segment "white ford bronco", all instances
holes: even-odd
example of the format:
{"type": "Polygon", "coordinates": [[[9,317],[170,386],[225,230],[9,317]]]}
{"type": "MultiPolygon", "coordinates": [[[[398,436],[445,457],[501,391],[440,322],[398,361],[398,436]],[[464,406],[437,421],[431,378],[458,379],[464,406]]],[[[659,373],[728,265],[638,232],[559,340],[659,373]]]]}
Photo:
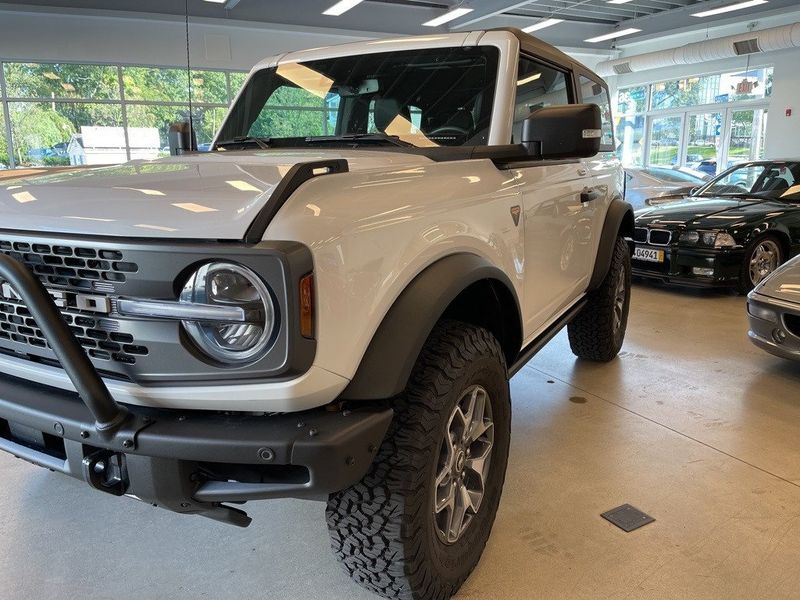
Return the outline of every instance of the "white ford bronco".
{"type": "Polygon", "coordinates": [[[495,30],[367,42],[286,54],[263,61],[253,69],[208,153],[185,152],[169,158],[7,180],[0,189],[0,448],[24,460],[79,478],[98,491],[130,496],[179,513],[201,515],[239,526],[250,524],[242,503],[280,497],[325,499],[332,549],[357,583],[389,598],[450,598],[474,568],[489,537],[504,482],[510,439],[509,378],[565,325],[576,356],[595,361],[610,361],[622,346],[629,308],[632,210],[621,198],[623,174],[614,155],[608,89],[597,75],[554,48],[516,30],[495,30]]]}

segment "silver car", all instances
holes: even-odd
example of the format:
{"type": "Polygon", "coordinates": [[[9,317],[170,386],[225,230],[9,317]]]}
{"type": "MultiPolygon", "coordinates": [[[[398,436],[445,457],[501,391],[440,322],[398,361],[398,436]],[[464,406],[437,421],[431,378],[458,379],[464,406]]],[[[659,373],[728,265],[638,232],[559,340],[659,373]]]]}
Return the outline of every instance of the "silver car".
{"type": "Polygon", "coordinates": [[[749,294],[747,307],[750,327],[748,334],[753,343],[768,352],[783,358],[800,361],[800,255],[783,265],[749,294]]]}
{"type": "Polygon", "coordinates": [[[644,168],[634,167],[626,168],[626,183],[625,200],[631,204],[635,210],[648,205],[660,204],[659,200],[670,201],[678,200],[690,194],[692,190],[704,184],[710,177],[705,174],[686,167],[658,167],[653,166],[644,168]]]}

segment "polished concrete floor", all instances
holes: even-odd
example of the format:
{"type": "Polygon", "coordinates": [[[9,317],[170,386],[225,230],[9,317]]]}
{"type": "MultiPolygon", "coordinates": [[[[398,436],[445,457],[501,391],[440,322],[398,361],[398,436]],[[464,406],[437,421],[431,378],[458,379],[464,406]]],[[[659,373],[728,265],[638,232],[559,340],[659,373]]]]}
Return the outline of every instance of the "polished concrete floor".
{"type": "MultiPolygon", "coordinates": [[[[762,353],[746,340],[745,299],[721,292],[688,291],[641,285],[635,288],[628,337],[621,357],[606,366],[575,361],[563,333],[512,380],[514,434],[505,492],[495,528],[482,561],[458,598],[505,599],[691,598],[742,599],[800,598],[800,367],[762,353]],[[654,516],[656,522],[627,534],[603,520],[599,513],[628,502],[654,516]]],[[[248,507],[256,522],[244,531],[199,518],[181,517],[131,501],[93,493],[80,483],[4,456],[0,460],[0,597],[11,599],[294,599],[372,599],[344,576],[329,552],[321,502],[273,501],[248,507]]]]}

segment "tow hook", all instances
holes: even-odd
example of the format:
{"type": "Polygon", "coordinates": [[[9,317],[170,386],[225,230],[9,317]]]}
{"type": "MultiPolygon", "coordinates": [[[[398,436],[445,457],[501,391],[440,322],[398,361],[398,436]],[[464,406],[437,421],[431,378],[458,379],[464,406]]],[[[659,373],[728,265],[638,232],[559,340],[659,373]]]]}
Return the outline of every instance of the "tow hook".
{"type": "Polygon", "coordinates": [[[92,488],[117,496],[121,496],[125,494],[129,485],[124,456],[107,450],[99,450],[83,458],[82,463],[82,468],[84,479],[92,488]]]}

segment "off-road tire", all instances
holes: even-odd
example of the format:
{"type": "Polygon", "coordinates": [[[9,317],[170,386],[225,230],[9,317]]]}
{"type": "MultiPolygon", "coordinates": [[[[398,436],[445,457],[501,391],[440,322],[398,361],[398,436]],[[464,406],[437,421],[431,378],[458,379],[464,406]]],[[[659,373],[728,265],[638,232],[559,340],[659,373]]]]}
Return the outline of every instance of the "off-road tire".
{"type": "Polygon", "coordinates": [[[568,335],[571,349],[578,358],[601,362],[608,362],[618,355],[624,341],[629,311],[631,287],[631,266],[630,249],[623,237],[617,237],[609,270],[604,280],[598,288],[588,293],[587,304],[568,326],[568,335]],[[624,287],[624,301],[620,311],[618,303],[620,278],[624,287]]]}
{"type": "Polygon", "coordinates": [[[752,241],[746,248],[740,270],[738,282],[736,286],[736,291],[741,295],[746,295],[755,288],[750,275],[750,263],[757,248],[765,242],[773,244],[778,252],[777,263],[774,268],[776,269],[781,265],[785,258],[783,245],[779,239],[773,235],[764,235],[752,241]]]}
{"type": "Polygon", "coordinates": [[[347,572],[361,586],[384,597],[406,600],[444,600],[456,593],[478,562],[491,531],[503,487],[509,448],[511,408],[506,366],[503,352],[496,338],[485,329],[456,321],[446,320],[437,325],[427,341],[416,363],[406,390],[395,402],[393,422],[368,474],[359,483],[344,491],[329,496],[326,513],[332,548],[347,572]],[[476,384],[485,387],[491,401],[494,440],[483,500],[476,514],[456,542],[448,545],[439,537],[433,511],[436,463],[452,411],[464,392],[476,384]]]}

